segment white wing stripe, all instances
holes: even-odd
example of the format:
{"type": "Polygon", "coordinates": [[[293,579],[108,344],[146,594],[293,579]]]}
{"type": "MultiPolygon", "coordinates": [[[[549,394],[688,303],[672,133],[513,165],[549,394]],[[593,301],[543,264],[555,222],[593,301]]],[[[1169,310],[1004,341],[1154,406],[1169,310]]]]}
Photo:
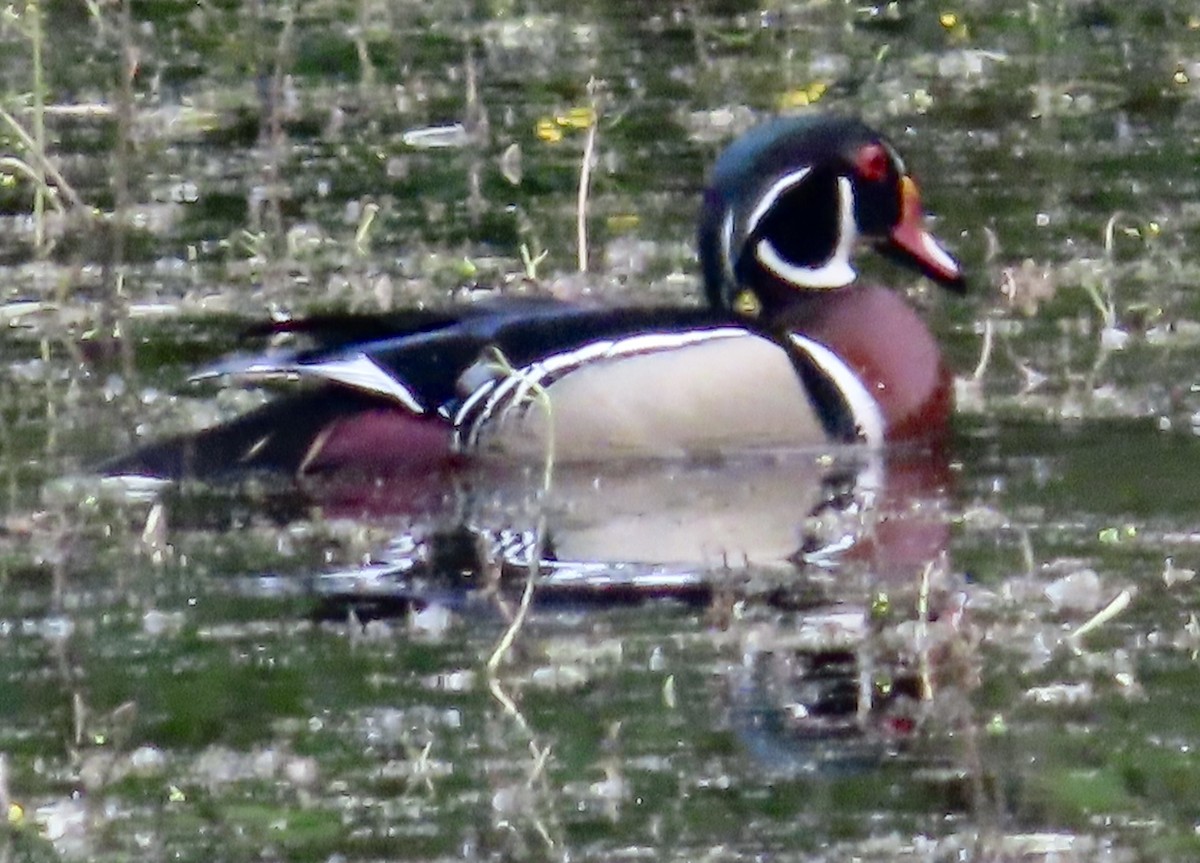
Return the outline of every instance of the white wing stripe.
{"type": "Polygon", "coordinates": [[[424,412],[424,407],[416,398],[410,389],[365,354],[360,353],[341,359],[324,361],[311,364],[298,363],[294,366],[301,375],[310,375],[344,384],[352,388],[392,398],[419,415],[424,412]]]}
{"type": "Polygon", "coordinates": [[[383,396],[396,401],[415,413],[422,414],[426,409],[407,387],[365,354],[359,353],[342,358],[311,363],[288,361],[283,363],[260,360],[235,365],[227,364],[193,377],[193,381],[227,374],[237,380],[249,382],[280,380],[298,381],[308,378],[336,382],[356,390],[383,396]]]}

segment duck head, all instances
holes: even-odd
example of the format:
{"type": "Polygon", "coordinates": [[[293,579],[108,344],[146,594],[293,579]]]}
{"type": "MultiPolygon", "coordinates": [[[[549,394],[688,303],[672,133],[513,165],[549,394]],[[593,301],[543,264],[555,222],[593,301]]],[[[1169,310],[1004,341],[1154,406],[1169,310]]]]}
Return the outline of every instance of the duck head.
{"type": "Polygon", "coordinates": [[[728,147],[715,164],[705,197],[700,225],[699,246],[708,300],[714,306],[748,316],[777,310],[800,295],[846,287],[857,277],[851,258],[862,240],[951,290],[962,292],[964,285],[960,265],[926,229],[918,188],[891,143],[859,121],[851,118],[807,115],[774,119],[753,130],[728,147]]]}

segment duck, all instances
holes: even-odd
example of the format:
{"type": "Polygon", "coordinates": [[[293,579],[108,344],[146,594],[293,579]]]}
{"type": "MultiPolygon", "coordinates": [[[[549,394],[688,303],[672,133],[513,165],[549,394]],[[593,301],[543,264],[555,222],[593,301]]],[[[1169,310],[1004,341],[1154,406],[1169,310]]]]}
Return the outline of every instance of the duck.
{"type": "Polygon", "coordinates": [[[257,328],[255,335],[301,339],[304,346],[229,357],[196,376],[254,385],[284,381],[295,389],[240,417],[205,430],[146,444],[105,464],[105,473],[213,480],[263,472],[294,477],[428,475],[477,461],[541,458],[551,440],[558,463],[691,457],[728,451],[830,447],[939,447],[946,441],[953,407],[951,377],[936,340],[916,310],[894,289],[859,282],[856,256],[871,249],[959,294],[966,283],[959,263],[929,229],[917,183],[891,142],[857,118],[824,113],[770,119],[730,143],[714,164],[699,210],[698,253],[705,298],[703,306],[598,308],[540,299],[477,303],[446,309],[414,309],[378,315],[328,315],[273,322],[257,328]]]}

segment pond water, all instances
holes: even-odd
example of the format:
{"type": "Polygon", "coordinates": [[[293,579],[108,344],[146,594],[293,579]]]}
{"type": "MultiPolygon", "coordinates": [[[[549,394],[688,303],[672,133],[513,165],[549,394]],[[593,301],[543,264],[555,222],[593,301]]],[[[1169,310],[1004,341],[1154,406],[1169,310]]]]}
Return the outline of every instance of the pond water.
{"type": "Polygon", "coordinates": [[[2,17],[0,239],[0,791],[5,859],[347,860],[1168,860],[1200,857],[1200,596],[1198,592],[1200,277],[1200,18],[1192,2],[887,2],[326,2],[15,6],[2,17]],[[706,165],[735,134],[780,109],[856,112],[898,142],[944,237],[971,271],[971,293],[961,301],[880,263],[864,272],[908,292],[932,325],[959,377],[955,439],[945,462],[878,466],[763,460],[556,479],[569,506],[541,513],[525,481],[471,496],[470,517],[522,539],[545,517],[565,563],[540,572],[530,616],[506,638],[526,581],[520,564],[469,592],[448,549],[495,560],[460,533],[462,490],[449,489],[452,514],[344,507],[275,487],[139,489],[98,478],[90,468],[135,443],[238,414],[263,394],[187,386],[189,372],[239,346],[246,326],[271,315],[432,305],[497,293],[547,292],[619,303],[694,302],[699,289],[691,237],[706,165]],[[578,168],[593,125],[596,157],[587,206],[588,272],[577,272],[578,168]],[[864,477],[879,468],[891,478],[882,495],[864,477]],[[649,577],[662,599],[635,603],[649,577]],[[864,531],[862,493],[876,509],[864,531]]]}

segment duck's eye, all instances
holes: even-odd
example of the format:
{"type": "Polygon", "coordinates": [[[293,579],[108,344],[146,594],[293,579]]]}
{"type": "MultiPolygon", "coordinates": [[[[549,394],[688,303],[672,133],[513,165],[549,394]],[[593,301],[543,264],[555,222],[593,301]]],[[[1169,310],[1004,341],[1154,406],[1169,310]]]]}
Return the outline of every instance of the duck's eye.
{"type": "Polygon", "coordinates": [[[889,171],[890,161],[887,151],[884,146],[878,143],[873,143],[863,146],[857,153],[854,161],[856,174],[862,179],[871,182],[879,182],[886,178],[889,171]]]}

